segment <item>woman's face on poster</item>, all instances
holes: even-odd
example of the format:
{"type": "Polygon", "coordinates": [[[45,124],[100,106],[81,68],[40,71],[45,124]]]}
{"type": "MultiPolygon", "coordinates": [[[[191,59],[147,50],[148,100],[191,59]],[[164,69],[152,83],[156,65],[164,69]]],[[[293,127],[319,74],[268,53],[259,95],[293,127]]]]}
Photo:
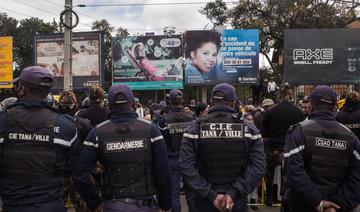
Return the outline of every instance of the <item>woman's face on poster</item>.
{"type": "Polygon", "coordinates": [[[217,46],[213,43],[211,42],[207,42],[209,43],[204,43],[201,47],[191,52],[192,65],[196,67],[201,71],[205,73],[209,72],[217,62],[217,46]]]}

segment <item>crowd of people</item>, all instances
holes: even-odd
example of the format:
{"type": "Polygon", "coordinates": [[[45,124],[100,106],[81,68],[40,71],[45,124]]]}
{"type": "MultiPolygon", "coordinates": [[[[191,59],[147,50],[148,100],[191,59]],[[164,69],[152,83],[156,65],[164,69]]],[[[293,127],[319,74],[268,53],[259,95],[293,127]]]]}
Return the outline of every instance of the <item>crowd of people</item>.
{"type": "Polygon", "coordinates": [[[80,103],[73,91],[63,91],[56,102],[49,94],[54,76],[46,69],[35,65],[24,69],[14,82],[17,96],[2,101],[0,116],[0,143],[1,159],[0,192],[4,211],[29,212],[65,211],[71,203],[79,211],[181,211],[180,194],[184,192],[189,211],[201,212],[214,211],[247,211],[250,202],[253,210],[257,210],[256,204],[261,200],[261,178],[265,179],[266,206],[273,206],[279,203],[284,212],[331,212],[335,211],[348,212],[354,211],[360,200],[360,144],[358,138],[360,134],[360,94],[355,91],[349,92],[339,105],[336,93],[330,87],[324,85],[316,86],[309,96],[295,104],[291,87],[288,83],[272,88],[270,98],[264,99],[260,105],[243,105],[237,99],[235,88],[226,82],[214,86],[211,97],[211,105],[193,100],[185,106],[183,93],[179,90],[171,90],[163,101],[143,106],[127,85],[112,85],[107,93],[99,86],[91,86],[88,97],[80,103]]]}

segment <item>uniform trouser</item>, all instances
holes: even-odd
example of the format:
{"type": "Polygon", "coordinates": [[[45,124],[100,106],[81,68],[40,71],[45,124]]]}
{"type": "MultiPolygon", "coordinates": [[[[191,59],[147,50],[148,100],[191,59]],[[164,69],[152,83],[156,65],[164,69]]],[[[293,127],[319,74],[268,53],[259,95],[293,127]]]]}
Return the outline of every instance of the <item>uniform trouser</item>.
{"type": "Polygon", "coordinates": [[[181,181],[180,169],[178,159],[177,157],[169,157],[169,161],[171,178],[171,201],[172,211],[175,212],[181,212],[180,195],[180,179],[181,181]]]}
{"type": "Polygon", "coordinates": [[[281,149],[267,146],[266,149],[266,159],[267,165],[265,178],[266,182],[266,195],[267,201],[274,201],[275,199],[275,195],[277,195],[278,194],[274,192],[274,176],[276,167],[282,164],[282,160],[283,150],[281,149]]]}
{"type": "Polygon", "coordinates": [[[189,189],[185,187],[185,196],[188,207],[189,212],[190,211],[194,211],[195,209],[194,210],[195,204],[194,206],[195,202],[194,204],[195,195],[196,196],[194,192],[190,191],[189,189]]]}
{"type": "Polygon", "coordinates": [[[103,212],[156,212],[156,207],[155,205],[149,206],[139,206],[132,204],[122,202],[118,201],[113,201],[109,200],[111,201],[104,201],[103,204],[103,212]]]}
{"type": "Polygon", "coordinates": [[[57,200],[56,200],[48,202],[40,203],[25,205],[14,206],[6,205],[3,206],[3,211],[6,212],[66,212],[66,210],[64,205],[64,201],[63,199],[59,199],[57,200]]]}
{"type": "MultiPolygon", "coordinates": [[[[196,196],[194,199],[194,209],[193,211],[189,210],[189,212],[219,212],[214,206],[212,202],[210,200],[206,199],[196,196]]],[[[241,198],[238,198],[234,200],[234,205],[232,209],[232,212],[246,212],[248,211],[247,202],[247,198],[245,197],[241,198]]]]}

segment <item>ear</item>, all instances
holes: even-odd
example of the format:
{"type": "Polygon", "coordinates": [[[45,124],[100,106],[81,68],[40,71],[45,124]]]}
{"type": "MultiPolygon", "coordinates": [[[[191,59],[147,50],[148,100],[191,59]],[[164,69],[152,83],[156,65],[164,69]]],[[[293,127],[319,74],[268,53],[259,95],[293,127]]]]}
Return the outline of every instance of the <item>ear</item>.
{"type": "Polygon", "coordinates": [[[136,111],[136,103],[134,101],[131,103],[131,107],[129,107],[136,111]]]}
{"type": "Polygon", "coordinates": [[[190,52],[190,58],[193,59],[195,58],[195,51],[194,50],[190,52]]]}
{"type": "Polygon", "coordinates": [[[333,112],[336,112],[338,109],[337,105],[335,104],[333,107],[333,112]]]}

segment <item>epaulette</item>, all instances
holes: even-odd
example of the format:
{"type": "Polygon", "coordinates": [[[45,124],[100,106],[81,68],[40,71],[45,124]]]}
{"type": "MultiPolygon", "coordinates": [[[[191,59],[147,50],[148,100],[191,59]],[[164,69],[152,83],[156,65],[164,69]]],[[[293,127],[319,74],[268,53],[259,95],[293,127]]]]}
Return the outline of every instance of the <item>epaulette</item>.
{"type": "Polygon", "coordinates": [[[292,125],[288,128],[287,133],[289,133],[289,134],[293,132],[298,125],[299,125],[301,124],[297,123],[292,125]]]}

